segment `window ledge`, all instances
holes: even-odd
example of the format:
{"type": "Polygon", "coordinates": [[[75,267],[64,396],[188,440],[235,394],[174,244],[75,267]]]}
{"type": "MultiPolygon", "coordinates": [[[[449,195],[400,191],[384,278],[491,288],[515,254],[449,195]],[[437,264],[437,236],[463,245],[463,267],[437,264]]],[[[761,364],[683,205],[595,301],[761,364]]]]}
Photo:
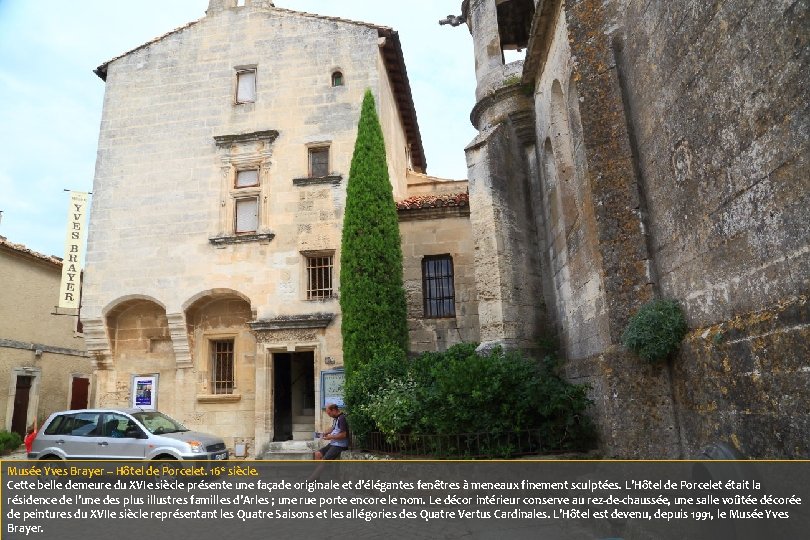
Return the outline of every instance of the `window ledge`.
{"type": "Polygon", "coordinates": [[[224,403],[237,402],[241,400],[241,394],[233,393],[235,394],[198,394],[196,397],[197,401],[201,403],[224,403]]]}
{"type": "Polygon", "coordinates": [[[228,235],[213,237],[209,238],[209,242],[216,247],[223,247],[226,245],[247,243],[256,242],[269,242],[273,240],[276,235],[273,233],[248,233],[250,234],[228,235]]]}
{"type": "Polygon", "coordinates": [[[339,184],[342,180],[342,175],[339,174],[335,175],[330,175],[319,177],[302,177],[293,179],[293,184],[297,186],[305,186],[321,184],[339,184]]]}

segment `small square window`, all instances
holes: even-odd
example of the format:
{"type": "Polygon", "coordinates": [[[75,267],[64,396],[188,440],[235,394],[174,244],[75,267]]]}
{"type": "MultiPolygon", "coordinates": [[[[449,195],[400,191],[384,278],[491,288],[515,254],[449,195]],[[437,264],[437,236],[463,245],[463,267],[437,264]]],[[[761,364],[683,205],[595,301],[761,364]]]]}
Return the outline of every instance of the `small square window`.
{"type": "Polygon", "coordinates": [[[251,169],[247,170],[243,170],[237,171],[236,176],[235,187],[239,188],[257,186],[259,185],[259,173],[258,169],[251,169]]]}
{"type": "Polygon", "coordinates": [[[213,340],[210,342],[211,348],[211,393],[216,394],[232,394],[235,388],[234,367],[234,339],[226,339],[224,340],[213,340]]]}
{"type": "Polygon", "coordinates": [[[330,255],[306,256],[307,276],[307,300],[331,298],[333,295],[333,255],[329,254],[330,255]]]}
{"type": "Polygon", "coordinates": [[[239,198],[235,200],[235,233],[245,233],[256,232],[258,228],[258,197],[248,197],[244,198],[239,198]]]}
{"type": "Polygon", "coordinates": [[[237,76],[236,103],[253,103],[256,99],[256,70],[241,70],[237,72],[237,76]]]}
{"type": "Polygon", "coordinates": [[[315,178],[328,176],[329,172],[329,146],[324,147],[309,148],[309,176],[315,178]]]}

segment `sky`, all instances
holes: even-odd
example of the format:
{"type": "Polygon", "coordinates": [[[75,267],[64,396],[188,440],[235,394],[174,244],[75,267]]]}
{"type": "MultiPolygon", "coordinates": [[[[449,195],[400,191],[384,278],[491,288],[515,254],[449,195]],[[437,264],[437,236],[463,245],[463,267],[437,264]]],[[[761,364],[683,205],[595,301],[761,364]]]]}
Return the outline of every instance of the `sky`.
{"type": "MultiPolygon", "coordinates": [[[[97,66],[156,37],[204,16],[209,0],[0,0],[0,212],[0,235],[43,254],[62,256],[68,207],[68,190],[91,191],[105,84],[92,71],[97,66]]],[[[467,27],[439,26],[438,21],[449,14],[460,15],[461,0],[411,0],[402,3],[379,0],[275,0],[276,7],[363,21],[391,27],[399,32],[430,174],[447,178],[466,178],[464,148],[477,133],[469,122],[475,86],[472,40],[467,27]]]]}

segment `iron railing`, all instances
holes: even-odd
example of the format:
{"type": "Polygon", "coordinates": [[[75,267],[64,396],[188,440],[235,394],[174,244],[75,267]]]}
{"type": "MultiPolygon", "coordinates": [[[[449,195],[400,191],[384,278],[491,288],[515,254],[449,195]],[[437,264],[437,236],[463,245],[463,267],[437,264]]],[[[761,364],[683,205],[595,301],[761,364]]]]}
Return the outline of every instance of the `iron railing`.
{"type": "Polygon", "coordinates": [[[406,457],[440,459],[506,458],[544,453],[556,453],[564,450],[544,445],[539,428],[518,431],[498,432],[481,432],[446,434],[416,434],[402,433],[392,434],[373,432],[362,438],[352,437],[352,448],[406,457]]]}

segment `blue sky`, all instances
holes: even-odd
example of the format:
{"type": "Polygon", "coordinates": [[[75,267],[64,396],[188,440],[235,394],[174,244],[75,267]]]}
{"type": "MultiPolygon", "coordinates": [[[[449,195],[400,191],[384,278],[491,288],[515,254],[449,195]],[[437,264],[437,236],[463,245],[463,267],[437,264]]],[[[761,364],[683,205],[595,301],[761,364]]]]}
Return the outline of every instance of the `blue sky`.
{"type": "MultiPolygon", "coordinates": [[[[0,195],[0,235],[42,253],[62,256],[68,197],[64,189],[90,191],[92,187],[104,84],[91,70],[102,63],[145,42],[204,15],[209,0],[0,0],[0,195]]],[[[469,114],[474,102],[474,67],[471,38],[466,27],[439,26],[437,21],[449,14],[460,14],[461,0],[411,0],[407,2],[388,2],[380,0],[275,0],[278,7],[364,21],[393,27],[400,35],[428,164],[428,174],[451,178],[466,178],[466,167],[463,149],[477,133],[469,123],[469,114]]]]}

